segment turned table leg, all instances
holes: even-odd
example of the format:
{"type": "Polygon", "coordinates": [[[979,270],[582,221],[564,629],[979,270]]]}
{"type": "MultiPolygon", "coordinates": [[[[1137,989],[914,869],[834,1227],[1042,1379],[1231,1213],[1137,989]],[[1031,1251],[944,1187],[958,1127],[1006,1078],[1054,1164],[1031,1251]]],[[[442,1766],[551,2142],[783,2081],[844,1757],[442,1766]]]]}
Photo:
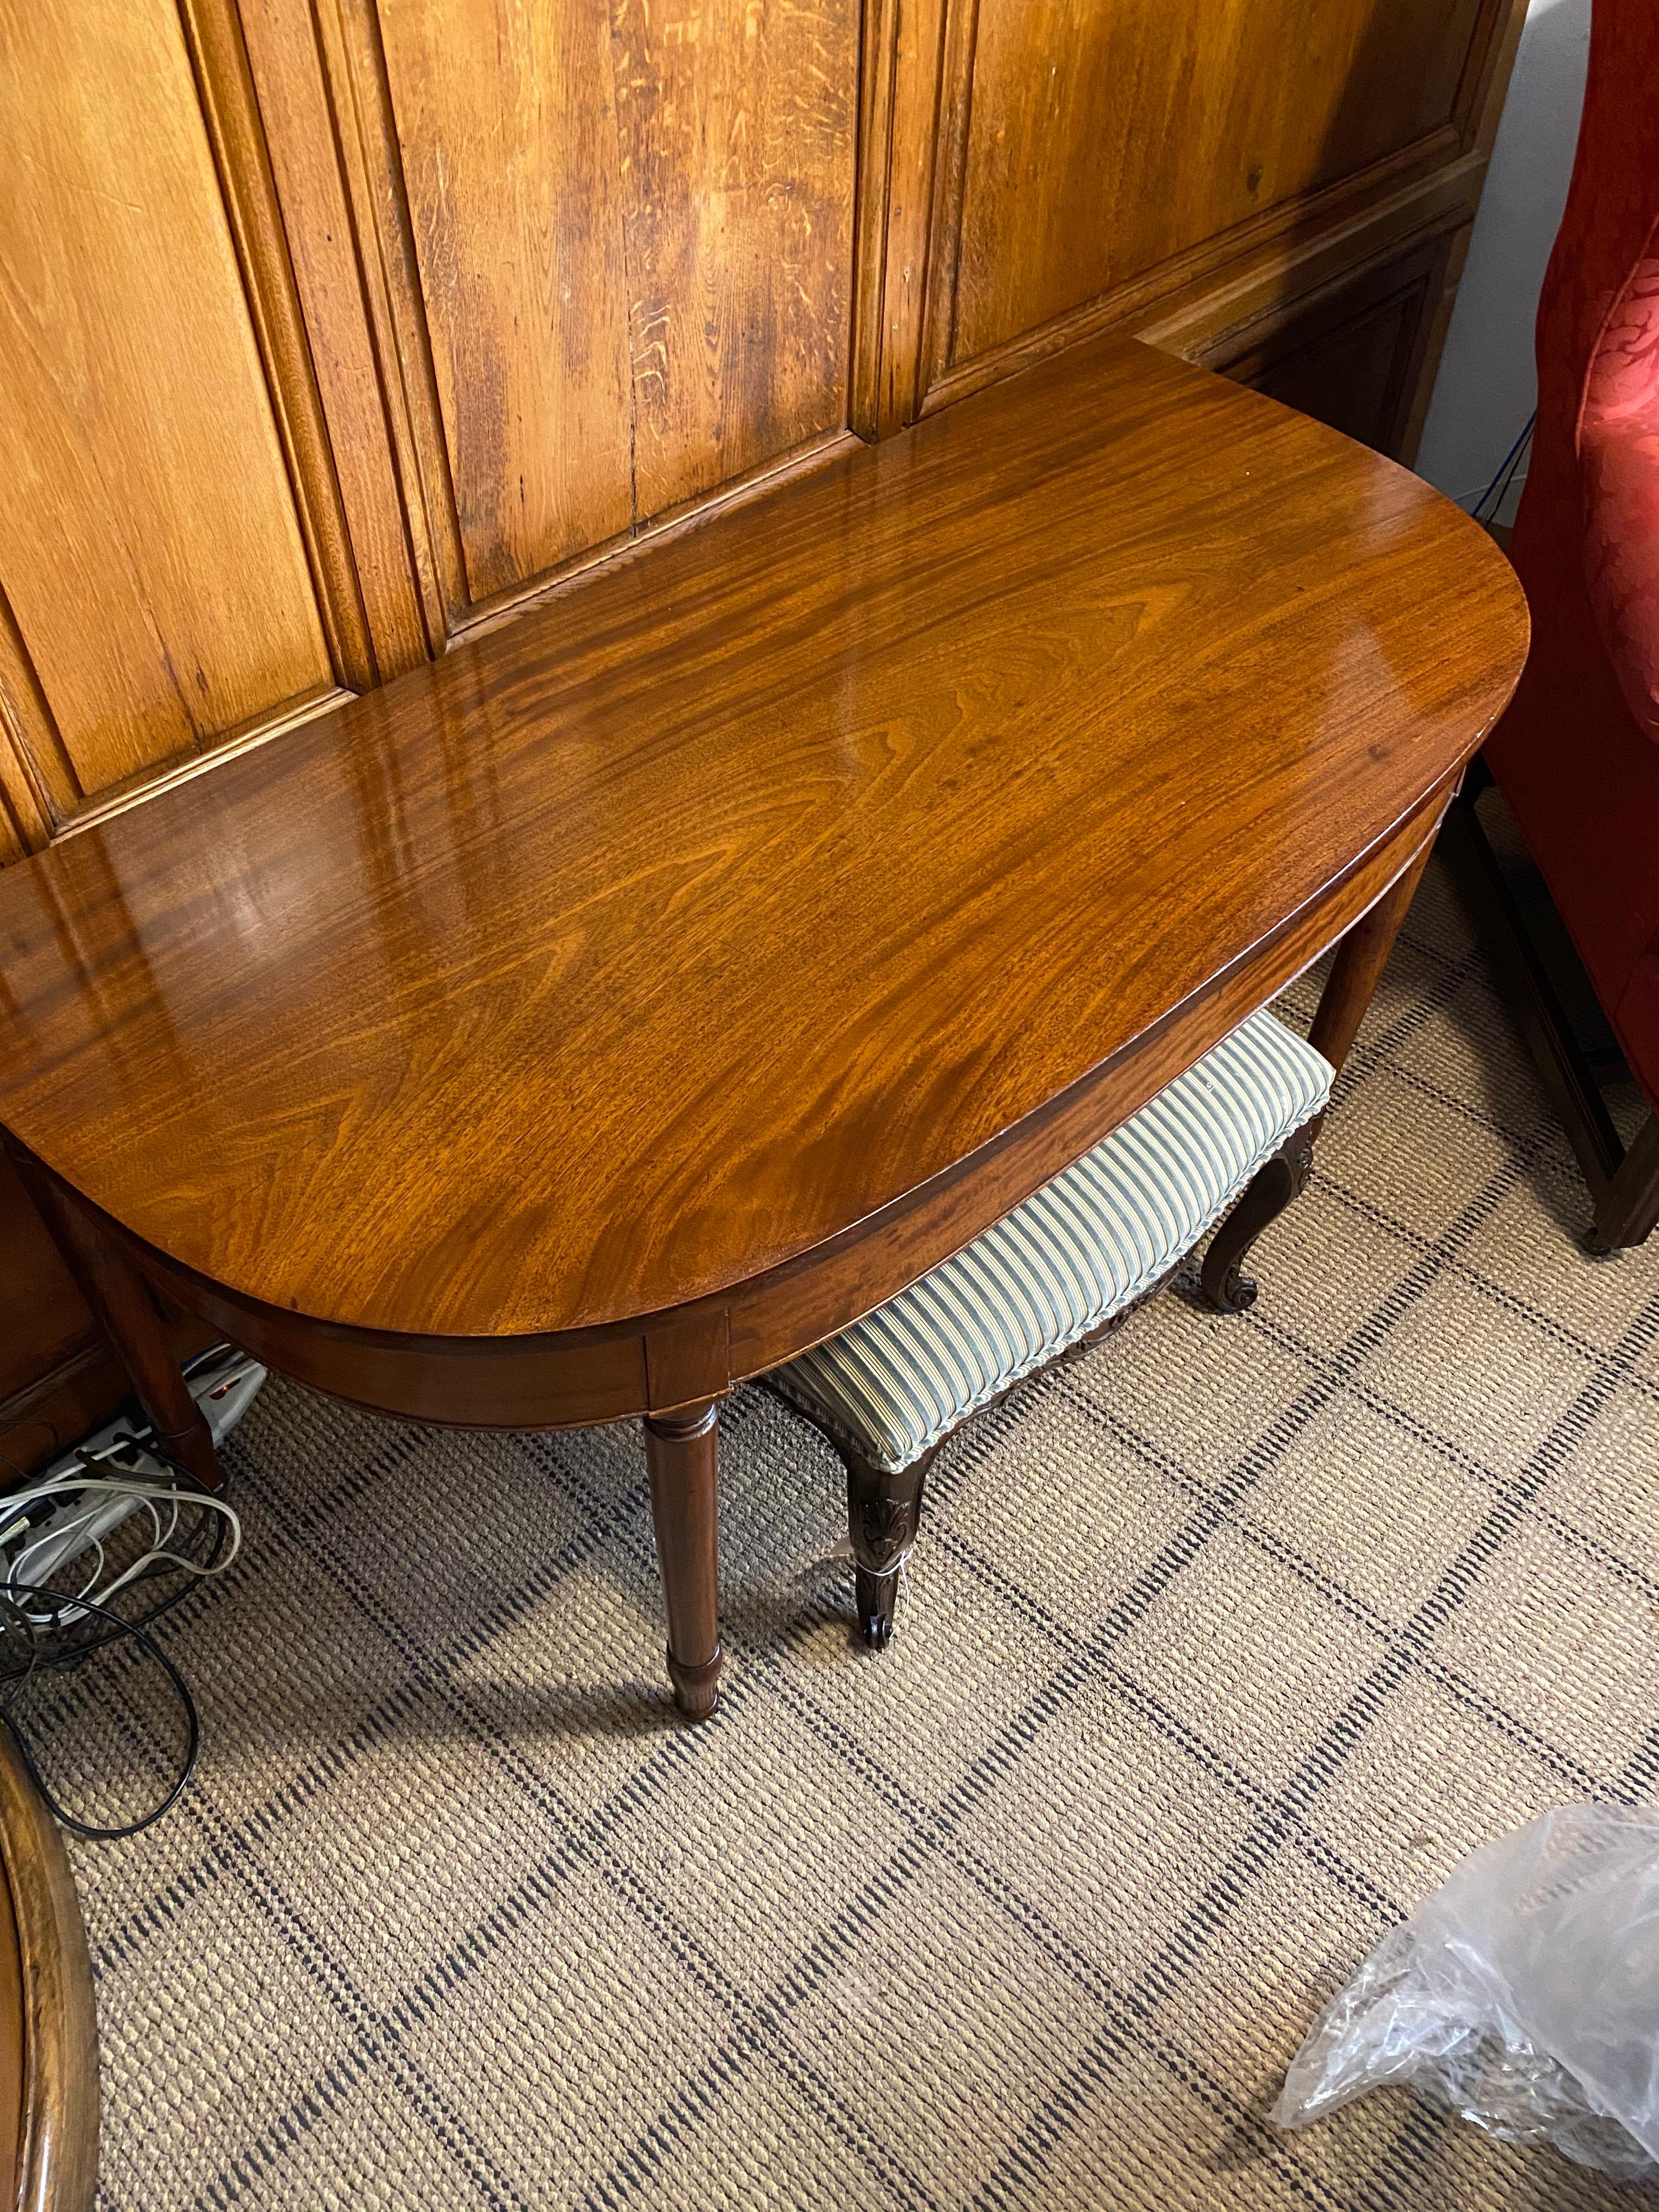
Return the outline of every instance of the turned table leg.
{"type": "Polygon", "coordinates": [[[718,1401],[647,1416],[645,1425],[653,1523],[668,1624],[667,1667],[678,1709],[690,1719],[703,1720],[714,1708],[723,1656],[718,1627],[718,1401]]]}
{"type": "Polygon", "coordinates": [[[225,1480],[207,1422],[191,1395],[170,1346],[147,1282],[123,1250],[31,1158],[14,1154],[15,1164],[77,1285],[120,1358],[162,1449],[216,1492],[225,1480]]]}
{"type": "MultiPolygon", "coordinates": [[[[1345,935],[1319,1002],[1309,1040],[1340,1074],[1371,1000],[1432,849],[1431,838],[1414,861],[1345,935]]],[[[1214,1234],[1201,1266],[1200,1287],[1206,1301],[1220,1312],[1240,1313],[1255,1302],[1256,1285],[1242,1272],[1249,1251],[1266,1228],[1304,1188],[1312,1171],[1312,1146],[1325,1118],[1322,1113],[1310,1121],[1260,1170],[1214,1234]]]]}

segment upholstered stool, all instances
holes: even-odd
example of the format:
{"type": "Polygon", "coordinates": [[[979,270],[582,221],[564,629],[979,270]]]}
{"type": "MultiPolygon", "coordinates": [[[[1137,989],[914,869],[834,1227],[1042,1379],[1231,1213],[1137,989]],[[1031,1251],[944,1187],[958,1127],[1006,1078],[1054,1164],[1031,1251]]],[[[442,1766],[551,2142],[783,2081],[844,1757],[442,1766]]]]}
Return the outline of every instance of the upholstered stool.
{"type": "MultiPolygon", "coordinates": [[[[891,1637],[898,1572],[917,1535],[925,1473],[945,1437],[1055,1357],[1080,1351],[1117,1326],[1166,1279],[1267,1164],[1279,1165],[1299,1189],[1307,1149],[1293,1140],[1327,1106],[1334,1071],[1316,1050],[1263,1010],[1250,1018],[1106,1139],[962,1251],[843,1333],[768,1375],[765,1383],[823,1432],[846,1464],[859,1613],[866,1641],[880,1649],[891,1637]]],[[[1225,1304],[1247,1303],[1254,1290],[1239,1283],[1235,1254],[1225,1304]]]]}

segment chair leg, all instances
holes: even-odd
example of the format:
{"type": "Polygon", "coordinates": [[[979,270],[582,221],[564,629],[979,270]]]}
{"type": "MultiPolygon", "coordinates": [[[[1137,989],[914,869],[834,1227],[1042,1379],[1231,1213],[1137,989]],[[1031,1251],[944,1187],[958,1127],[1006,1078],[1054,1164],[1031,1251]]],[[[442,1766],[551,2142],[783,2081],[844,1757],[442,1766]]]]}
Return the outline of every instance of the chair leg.
{"type": "Polygon", "coordinates": [[[894,1632],[895,1608],[901,1567],[917,1539],[926,1474],[938,1451],[937,1445],[898,1473],[889,1473],[838,1445],[848,1472],[849,1535],[856,1565],[857,1607],[864,1640],[873,1650],[885,1649],[894,1632]]]}
{"type": "MultiPolygon", "coordinates": [[[[1401,875],[1343,937],[1310,1031],[1311,1042],[1339,1073],[1357,1035],[1432,849],[1432,839],[1401,875]]],[[[1244,1258],[1262,1231],[1304,1191],[1312,1173],[1313,1145],[1325,1118],[1321,1113],[1296,1132],[1258,1171],[1212,1239],[1200,1271],[1201,1294],[1216,1310],[1235,1315],[1255,1303],[1257,1285],[1242,1273],[1244,1258]]]]}
{"type": "Polygon", "coordinates": [[[1651,1112],[1620,1165],[1596,1195],[1595,1223],[1585,1241],[1591,1254],[1607,1255],[1641,1244],[1659,1224],[1659,1109],[1651,1112]]]}
{"type": "Polygon", "coordinates": [[[1259,1291],[1255,1281],[1242,1273],[1249,1251],[1264,1231],[1304,1190],[1312,1173],[1312,1142],[1310,1129],[1299,1130],[1261,1168],[1213,1235],[1200,1269],[1200,1288],[1205,1299],[1214,1310],[1225,1314],[1243,1313],[1255,1304],[1259,1291]]]}
{"type": "Polygon", "coordinates": [[[1443,836],[1490,964],[1536,1064],[1548,1097],[1573,1148],[1589,1191],[1594,1218],[1583,1245],[1593,1255],[1607,1256],[1643,1243],[1659,1223],[1659,1112],[1651,1115],[1627,1152],[1616,1130],[1596,1080],[1475,810],[1473,792],[1468,789],[1449,811],[1443,836]]]}

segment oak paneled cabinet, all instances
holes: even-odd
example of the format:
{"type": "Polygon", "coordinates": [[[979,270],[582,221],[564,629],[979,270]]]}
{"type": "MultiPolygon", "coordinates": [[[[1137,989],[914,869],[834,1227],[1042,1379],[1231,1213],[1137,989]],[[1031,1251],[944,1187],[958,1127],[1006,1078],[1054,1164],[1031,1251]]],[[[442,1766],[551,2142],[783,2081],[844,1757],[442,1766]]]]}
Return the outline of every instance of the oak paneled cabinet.
{"type": "MultiPolygon", "coordinates": [[[[1112,325],[1212,365],[1403,458],[1413,450],[1519,29],[1524,0],[0,0],[0,860],[17,856],[418,663],[635,543],[813,463],[854,437],[879,437],[1071,340],[1112,325]]],[[[0,1181],[0,1274],[16,1285],[0,1374],[0,1453],[31,1459],[117,1382],[13,1185],[0,1181]]]]}

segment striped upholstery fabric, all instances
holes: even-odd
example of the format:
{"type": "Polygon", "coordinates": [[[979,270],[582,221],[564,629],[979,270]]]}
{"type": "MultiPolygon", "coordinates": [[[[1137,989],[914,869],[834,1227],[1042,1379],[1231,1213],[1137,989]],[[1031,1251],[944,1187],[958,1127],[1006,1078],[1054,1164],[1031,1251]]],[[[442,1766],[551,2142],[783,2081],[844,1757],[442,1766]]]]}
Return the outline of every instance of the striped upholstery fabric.
{"type": "Polygon", "coordinates": [[[775,1370],[767,1381],[870,1462],[892,1472],[906,1467],[976,1410],[1109,1319],[1177,1263],[1221,1216],[1265,1159],[1328,1102],[1334,1073],[1322,1056],[1264,1010],[1248,1020],[1109,1137],[963,1251],[837,1337],[775,1370]]]}

